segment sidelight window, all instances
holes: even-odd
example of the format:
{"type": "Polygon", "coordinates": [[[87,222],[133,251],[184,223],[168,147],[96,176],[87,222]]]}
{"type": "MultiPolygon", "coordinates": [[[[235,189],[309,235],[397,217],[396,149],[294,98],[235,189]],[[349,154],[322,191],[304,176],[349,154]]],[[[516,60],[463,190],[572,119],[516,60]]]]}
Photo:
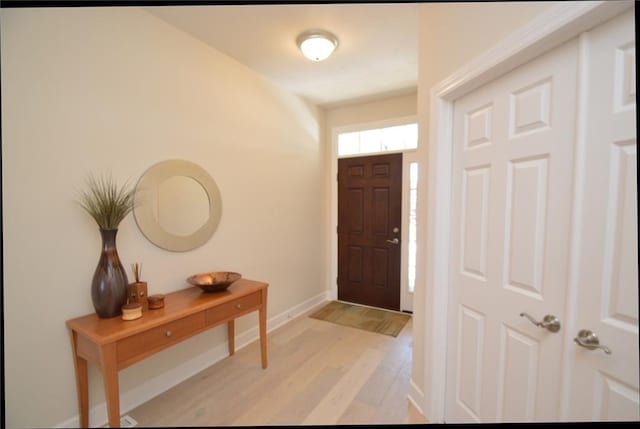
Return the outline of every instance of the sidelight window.
{"type": "Polygon", "coordinates": [[[417,194],[418,174],[418,162],[411,162],[409,165],[409,218],[408,243],[408,288],[409,292],[413,293],[415,289],[416,273],[416,225],[417,194]]]}

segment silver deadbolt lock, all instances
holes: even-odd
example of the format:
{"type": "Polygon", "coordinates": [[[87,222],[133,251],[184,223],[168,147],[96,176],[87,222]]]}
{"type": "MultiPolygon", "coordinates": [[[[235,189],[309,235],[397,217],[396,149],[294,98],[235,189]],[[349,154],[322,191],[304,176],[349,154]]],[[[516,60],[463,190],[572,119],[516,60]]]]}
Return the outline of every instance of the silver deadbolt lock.
{"type": "Polygon", "coordinates": [[[399,232],[399,228],[398,227],[394,227],[392,231],[393,233],[397,233],[399,232]]]}

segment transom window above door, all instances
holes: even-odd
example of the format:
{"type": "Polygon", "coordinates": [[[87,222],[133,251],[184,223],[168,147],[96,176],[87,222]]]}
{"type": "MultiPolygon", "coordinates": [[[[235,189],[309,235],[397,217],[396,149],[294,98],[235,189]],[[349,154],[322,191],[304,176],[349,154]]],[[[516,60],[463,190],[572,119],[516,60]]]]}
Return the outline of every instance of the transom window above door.
{"type": "Polygon", "coordinates": [[[352,132],[346,132],[338,134],[338,156],[346,156],[350,155],[379,153],[393,151],[398,151],[417,148],[418,138],[418,130],[417,123],[411,123],[409,124],[391,126],[382,128],[370,129],[352,132]]]}

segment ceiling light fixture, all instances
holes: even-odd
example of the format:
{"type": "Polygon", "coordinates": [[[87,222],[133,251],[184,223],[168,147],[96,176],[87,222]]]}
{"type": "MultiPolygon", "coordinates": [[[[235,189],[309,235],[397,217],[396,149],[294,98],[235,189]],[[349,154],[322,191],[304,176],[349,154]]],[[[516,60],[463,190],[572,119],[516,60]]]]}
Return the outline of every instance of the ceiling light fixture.
{"type": "Polygon", "coordinates": [[[323,30],[309,30],[300,34],[297,38],[297,43],[304,56],[313,61],[322,61],[331,55],[338,45],[338,40],[333,34],[323,30]]]}

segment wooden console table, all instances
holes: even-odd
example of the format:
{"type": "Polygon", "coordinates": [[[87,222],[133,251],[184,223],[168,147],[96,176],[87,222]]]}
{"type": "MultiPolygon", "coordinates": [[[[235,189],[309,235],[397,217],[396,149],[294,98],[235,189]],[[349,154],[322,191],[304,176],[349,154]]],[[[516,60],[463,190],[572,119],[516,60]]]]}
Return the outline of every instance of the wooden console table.
{"type": "Polygon", "coordinates": [[[88,380],[87,361],[96,364],[102,371],[110,427],[120,427],[119,388],[118,371],[179,342],[227,321],[229,354],[233,355],[235,350],[234,337],[235,333],[234,322],[237,317],[258,310],[262,369],[267,367],[266,313],[267,309],[267,283],[241,279],[233,283],[225,292],[203,293],[198,287],[191,287],[165,295],[165,308],[144,311],[142,318],[131,321],[123,321],[120,316],[101,320],[95,313],[67,321],[67,326],[71,332],[81,427],[88,427],[88,380]]]}

